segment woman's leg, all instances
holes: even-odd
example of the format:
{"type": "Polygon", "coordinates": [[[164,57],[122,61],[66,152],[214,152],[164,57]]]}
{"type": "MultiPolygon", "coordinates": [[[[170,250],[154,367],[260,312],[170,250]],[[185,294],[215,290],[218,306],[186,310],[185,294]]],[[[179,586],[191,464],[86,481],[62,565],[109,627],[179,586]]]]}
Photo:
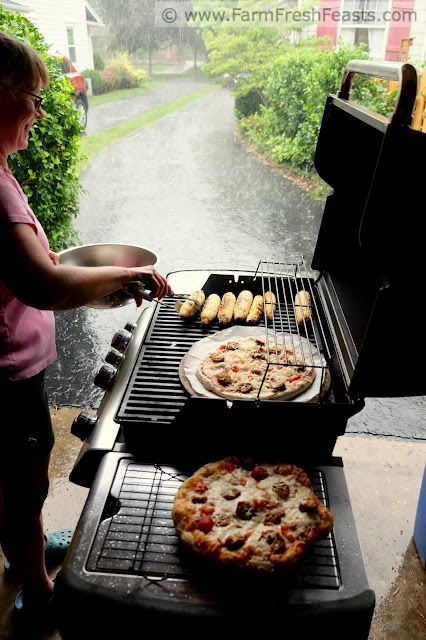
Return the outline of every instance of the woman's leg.
{"type": "Polygon", "coordinates": [[[3,521],[0,527],[0,542],[4,553],[15,570],[20,575],[25,600],[46,600],[53,592],[53,583],[46,571],[44,551],[45,544],[41,512],[45,500],[47,496],[49,484],[48,471],[50,454],[40,458],[23,462],[17,459],[5,469],[4,466],[0,471],[0,492],[2,496],[0,502],[3,506],[3,521]]]}

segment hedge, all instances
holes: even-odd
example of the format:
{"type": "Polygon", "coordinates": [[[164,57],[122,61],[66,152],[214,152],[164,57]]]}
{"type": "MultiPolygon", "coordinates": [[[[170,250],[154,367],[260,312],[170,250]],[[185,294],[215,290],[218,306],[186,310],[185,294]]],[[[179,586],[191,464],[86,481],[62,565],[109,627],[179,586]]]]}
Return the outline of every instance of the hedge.
{"type": "Polygon", "coordinates": [[[77,112],[74,108],[73,99],[75,92],[68,79],[61,77],[57,61],[48,55],[48,47],[39,31],[28,19],[21,15],[9,12],[0,5],[0,30],[25,41],[40,53],[48,68],[50,77],[50,85],[43,93],[43,110],[46,117],[33,125],[27,149],[15,153],[10,156],[8,163],[10,169],[27,196],[31,207],[45,230],[52,250],[57,251],[79,242],[77,233],[71,224],[79,209],[78,197],[82,189],[78,177],[77,170],[80,142],[79,134],[81,130],[77,112]]]}
{"type": "MultiPolygon", "coordinates": [[[[310,49],[298,50],[278,59],[275,63],[264,93],[268,106],[260,105],[260,112],[241,119],[241,127],[252,140],[257,148],[277,164],[289,163],[296,168],[312,170],[314,154],[326,98],[329,93],[337,93],[345,66],[350,59],[365,59],[369,57],[363,46],[353,46],[342,44],[333,50],[310,49]]],[[[394,95],[387,95],[385,84],[372,82],[370,78],[360,76],[354,86],[352,99],[386,116],[393,110],[394,95]]]]}
{"type": "MultiPolygon", "coordinates": [[[[129,60],[127,52],[116,53],[106,66],[105,63],[102,68],[90,69],[86,69],[82,71],[82,75],[86,78],[90,78],[92,82],[92,91],[94,95],[104,94],[109,92],[142,86],[147,78],[145,71],[135,68],[129,60]]],[[[98,56],[97,59],[97,65],[99,62],[98,56]]]]}

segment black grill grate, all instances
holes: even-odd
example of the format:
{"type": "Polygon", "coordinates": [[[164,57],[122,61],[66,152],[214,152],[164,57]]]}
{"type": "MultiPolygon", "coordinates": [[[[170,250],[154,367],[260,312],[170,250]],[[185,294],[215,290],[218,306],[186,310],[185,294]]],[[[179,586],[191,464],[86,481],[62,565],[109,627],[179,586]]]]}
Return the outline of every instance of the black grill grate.
{"type": "MultiPolygon", "coordinates": [[[[179,364],[194,343],[223,329],[217,319],[206,328],[201,326],[199,314],[188,321],[182,320],[175,311],[158,304],[149,331],[140,350],[127,388],[122,400],[116,416],[117,422],[163,425],[168,425],[179,413],[187,400],[188,395],[181,383],[179,375],[179,364]]],[[[236,283],[230,276],[211,275],[203,287],[206,297],[213,292],[223,295],[228,290],[234,291],[236,295],[245,288],[251,289],[253,295],[262,294],[270,288],[277,292],[277,310],[273,322],[266,328],[264,316],[259,320],[258,327],[265,327],[265,336],[270,331],[286,332],[296,337],[300,335],[307,338],[329,361],[329,354],[324,351],[325,341],[314,302],[314,321],[300,328],[297,327],[293,305],[288,302],[294,298],[296,291],[303,288],[311,292],[314,300],[313,284],[308,279],[300,278],[298,272],[285,278],[277,274],[282,272],[274,265],[273,284],[270,276],[248,277],[236,283]]],[[[173,303],[173,299],[164,298],[173,303]]]]}
{"type": "MultiPolygon", "coordinates": [[[[171,511],[176,490],[187,477],[171,467],[142,464],[123,459],[120,464],[95,538],[86,567],[88,571],[143,576],[148,579],[194,579],[202,575],[182,550],[171,516],[171,511]]],[[[333,536],[329,535],[326,539],[318,542],[305,557],[292,578],[292,587],[337,589],[342,585],[333,536]]],[[[309,475],[314,491],[324,504],[328,505],[327,492],[324,473],[316,468],[309,475]]]]}

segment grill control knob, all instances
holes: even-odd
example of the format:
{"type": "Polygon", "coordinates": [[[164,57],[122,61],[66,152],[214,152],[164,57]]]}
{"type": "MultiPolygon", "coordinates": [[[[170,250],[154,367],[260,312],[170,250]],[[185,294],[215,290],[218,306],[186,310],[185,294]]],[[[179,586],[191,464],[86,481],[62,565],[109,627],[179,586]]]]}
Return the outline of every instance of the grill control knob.
{"type": "Polygon", "coordinates": [[[79,438],[83,441],[87,439],[91,433],[97,421],[97,417],[88,413],[83,411],[75,418],[72,424],[71,429],[71,433],[75,436],[79,438]]]}
{"type": "Polygon", "coordinates": [[[94,384],[98,386],[105,391],[111,386],[117,373],[116,369],[112,366],[108,364],[103,365],[95,375],[94,384]]]}
{"type": "Polygon", "coordinates": [[[115,367],[118,367],[123,357],[122,353],[120,353],[117,349],[113,348],[111,348],[109,352],[107,354],[105,358],[105,361],[115,367]]]}
{"type": "Polygon", "coordinates": [[[124,329],[132,334],[135,329],[137,325],[130,322],[129,322],[125,325],[124,329]]]}
{"type": "Polygon", "coordinates": [[[121,329],[115,333],[113,337],[111,342],[111,346],[120,352],[123,353],[128,345],[131,338],[131,333],[125,329],[121,329]]]}

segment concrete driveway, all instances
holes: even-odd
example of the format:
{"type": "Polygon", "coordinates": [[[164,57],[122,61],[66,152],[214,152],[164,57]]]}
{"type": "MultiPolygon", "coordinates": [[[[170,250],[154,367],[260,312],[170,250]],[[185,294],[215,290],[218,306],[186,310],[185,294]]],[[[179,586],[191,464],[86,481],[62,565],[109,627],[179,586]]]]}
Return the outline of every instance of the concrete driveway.
{"type": "MultiPolygon", "coordinates": [[[[164,85],[153,89],[149,89],[134,96],[116,100],[89,107],[87,126],[83,135],[87,136],[92,135],[102,130],[116,125],[141,115],[146,112],[198,90],[209,84],[207,81],[199,80],[192,80],[190,78],[180,78],[164,81],[164,85]]],[[[158,81],[163,82],[160,77],[158,81]]]]}

